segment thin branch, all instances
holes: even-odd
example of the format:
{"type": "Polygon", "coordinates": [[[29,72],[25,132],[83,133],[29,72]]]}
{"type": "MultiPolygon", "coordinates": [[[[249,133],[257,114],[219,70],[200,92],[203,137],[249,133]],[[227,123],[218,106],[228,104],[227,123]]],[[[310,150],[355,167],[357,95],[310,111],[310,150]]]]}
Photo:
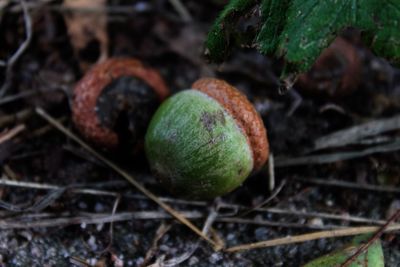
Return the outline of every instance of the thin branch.
{"type": "MultiPolygon", "coordinates": [[[[285,245],[304,242],[314,240],[325,238],[335,238],[339,237],[352,236],[362,234],[372,233],[378,231],[379,231],[380,227],[368,226],[363,226],[359,227],[351,227],[342,229],[323,231],[321,231],[305,234],[280,238],[253,243],[235,246],[225,249],[226,252],[236,252],[253,249],[260,248],[272,247],[280,245],[285,245]]],[[[390,232],[400,230],[400,224],[396,224],[386,228],[383,232],[390,232]]]]}
{"type": "MultiPolygon", "coordinates": [[[[179,265],[188,259],[195,253],[199,246],[201,240],[199,239],[190,249],[181,255],[178,256],[173,258],[166,261],[164,261],[165,256],[160,257],[160,259],[154,264],[149,266],[156,266],[173,267],[179,265]]],[[[207,235],[210,230],[212,225],[215,221],[218,215],[218,214],[217,210],[213,206],[210,211],[204,224],[202,230],[203,235],[207,235]]],[[[219,247],[223,247],[225,245],[223,244],[217,243],[219,247]]]]}
{"type": "Polygon", "coordinates": [[[256,205],[250,209],[238,215],[238,217],[242,217],[249,214],[250,213],[257,210],[258,209],[263,207],[269,203],[271,201],[276,198],[286,184],[286,180],[282,180],[282,181],[278,187],[272,193],[267,199],[256,205]]]}
{"type": "Polygon", "coordinates": [[[272,191],[274,190],[275,186],[275,174],[274,157],[272,151],[269,155],[268,161],[268,165],[269,181],[269,190],[272,191]]]}
{"type": "Polygon", "coordinates": [[[362,150],[347,151],[343,152],[322,154],[317,155],[305,156],[294,158],[277,158],[275,161],[275,166],[280,168],[284,167],[293,166],[305,165],[316,164],[322,164],[331,163],[339,161],[348,160],[367,156],[378,153],[385,153],[392,152],[400,150],[400,140],[395,140],[387,144],[382,145],[372,146],[362,150]]]}
{"type": "Polygon", "coordinates": [[[41,92],[37,90],[26,90],[28,91],[21,92],[17,94],[4,97],[0,99],[0,105],[6,104],[17,100],[39,94],[41,92]]]}
{"type": "Polygon", "coordinates": [[[391,118],[387,118],[378,120],[371,121],[363,124],[350,127],[330,134],[319,138],[315,141],[314,150],[318,150],[333,147],[342,147],[352,143],[363,138],[377,135],[384,132],[400,129],[400,114],[391,118]]]}
{"type": "Polygon", "coordinates": [[[188,22],[192,21],[192,17],[186,8],[182,3],[180,0],[169,0],[169,1],[174,8],[180,16],[184,22],[188,22]]]}
{"type": "Polygon", "coordinates": [[[6,115],[0,117],[0,129],[5,127],[10,124],[18,123],[26,121],[34,112],[29,108],[25,108],[27,109],[24,109],[12,114],[6,115]]]}
{"type": "Polygon", "coordinates": [[[26,37],[22,44],[21,44],[17,50],[11,57],[7,62],[6,75],[5,81],[3,85],[0,90],[0,98],[6,94],[11,85],[13,76],[13,68],[16,63],[20,57],[25,51],[28,47],[31,41],[32,37],[32,20],[27,8],[25,1],[26,0],[21,0],[19,1],[23,11],[25,25],[26,37]]]}
{"type": "MultiPolygon", "coordinates": [[[[259,212],[265,212],[269,213],[310,218],[318,218],[345,221],[355,223],[364,223],[382,225],[387,222],[384,220],[378,220],[345,214],[334,214],[319,212],[311,212],[274,208],[250,207],[237,205],[233,204],[223,203],[219,205],[222,208],[226,208],[236,210],[253,210],[259,212]]],[[[0,181],[0,185],[12,186],[26,188],[30,188],[42,190],[55,190],[63,187],[49,184],[19,181],[7,179],[4,175],[0,181]]],[[[75,185],[71,185],[68,190],[71,193],[81,194],[98,195],[117,197],[120,193],[113,191],[93,189],[94,188],[85,188],[86,184],[77,184],[75,185]]],[[[160,197],[161,200],[167,203],[200,207],[206,207],[210,204],[206,202],[185,200],[165,197],[160,197]]],[[[125,193],[120,195],[125,198],[146,200],[149,199],[144,196],[136,194],[125,193]]],[[[226,216],[221,219],[227,221],[226,216]]],[[[233,213],[237,215],[237,212],[233,213]]]]}
{"type": "MultiPolygon", "coordinates": [[[[106,252],[111,248],[113,241],[114,224],[114,220],[111,220],[109,228],[109,240],[108,244],[102,251],[98,252],[98,254],[102,254],[106,252]]],[[[118,206],[120,202],[122,196],[118,195],[115,200],[114,203],[111,214],[111,217],[114,217],[115,214],[118,206]]]]}
{"type": "Polygon", "coordinates": [[[4,142],[13,138],[20,133],[26,129],[26,128],[25,124],[22,124],[15,127],[4,134],[0,135],[0,144],[2,144],[4,142]]]}
{"type": "MultiPolygon", "coordinates": [[[[15,213],[10,212],[8,213],[4,212],[0,213],[0,229],[24,229],[42,227],[60,227],[77,224],[95,224],[127,221],[134,220],[151,220],[172,219],[171,215],[163,211],[141,211],[137,212],[122,212],[113,214],[105,213],[94,213],[82,212],[78,215],[72,218],[71,213],[54,214],[50,213],[25,213],[15,218],[15,213]]],[[[338,225],[325,225],[321,226],[301,223],[288,223],[280,221],[261,220],[253,219],[246,219],[235,217],[224,217],[216,216],[215,221],[223,223],[248,224],[284,228],[310,229],[317,230],[325,230],[340,229],[345,227],[338,225]]],[[[196,211],[179,211],[186,216],[185,217],[196,220],[205,218],[204,212],[196,211]]]]}
{"type": "MultiPolygon", "coordinates": [[[[44,214],[25,214],[21,216],[10,219],[5,219],[4,215],[0,221],[0,229],[6,230],[9,229],[24,229],[42,227],[57,227],[78,224],[96,224],[116,222],[120,221],[139,220],[148,220],[171,219],[171,215],[162,211],[141,211],[137,212],[122,212],[111,215],[108,213],[82,213],[78,216],[71,217],[66,214],[62,215],[58,214],[50,214],[46,213],[46,216],[41,216],[44,214]],[[54,218],[47,218],[52,215],[57,216],[54,218]],[[37,221],[31,221],[34,219],[41,219],[37,221]]],[[[181,214],[188,218],[197,219],[203,218],[204,214],[197,211],[181,211],[181,214]]]]}
{"type": "Polygon", "coordinates": [[[392,193],[400,193],[400,188],[395,187],[391,186],[385,186],[369,184],[362,184],[343,181],[335,179],[321,178],[316,179],[310,178],[294,178],[294,180],[300,181],[304,183],[309,183],[326,186],[333,186],[352,189],[365,190],[377,192],[392,193]]]}
{"type": "Polygon", "coordinates": [[[221,218],[217,218],[216,220],[217,222],[232,223],[240,224],[257,225],[273,227],[284,228],[310,229],[315,230],[328,230],[344,228],[343,226],[335,225],[316,225],[300,223],[294,223],[278,221],[263,220],[253,219],[245,219],[237,217],[229,217],[225,218],[223,217],[221,218]]]}
{"type": "Polygon", "coordinates": [[[217,244],[205,235],[194,225],[181,214],[176,210],[162,201],[155,195],[138,182],[135,179],[135,178],[117,166],[117,165],[100,154],[91,147],[53,118],[42,109],[38,107],[34,110],[36,110],[37,114],[47,121],[64,134],[80,145],[90,153],[97,158],[103,162],[109,167],[119,174],[150,199],[152,200],[169,213],[179,221],[212,245],[213,245],[214,249],[218,250],[217,244]]]}
{"type": "Polygon", "coordinates": [[[170,224],[165,224],[163,221],[158,228],[154,237],[153,240],[152,244],[149,250],[147,251],[143,261],[139,266],[139,267],[143,267],[148,266],[149,261],[154,257],[157,251],[158,244],[160,239],[169,231],[172,225],[170,224]]]}

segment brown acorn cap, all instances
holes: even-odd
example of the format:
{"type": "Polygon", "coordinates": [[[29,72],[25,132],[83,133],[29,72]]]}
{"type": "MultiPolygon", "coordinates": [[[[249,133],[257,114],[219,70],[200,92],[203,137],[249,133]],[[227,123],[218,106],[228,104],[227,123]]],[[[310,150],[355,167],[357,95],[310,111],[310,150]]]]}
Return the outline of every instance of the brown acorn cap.
{"type": "Polygon", "coordinates": [[[122,76],[132,76],[140,79],[149,85],[156,93],[161,101],[169,95],[169,91],[162,78],[156,70],[146,67],[138,60],[130,58],[112,58],[95,65],[88,72],[76,85],[74,89],[74,94],[72,106],[72,118],[75,125],[82,134],[88,139],[105,147],[112,148],[118,146],[118,135],[111,129],[106,128],[102,126],[100,120],[97,115],[96,109],[97,101],[104,88],[114,80],[122,76]]]}
{"type": "Polygon", "coordinates": [[[245,134],[252,150],[254,163],[253,170],[258,170],[264,165],[268,157],[269,151],[269,146],[265,127],[260,116],[245,95],[225,81],[213,78],[202,78],[192,83],[192,89],[195,89],[204,93],[216,100],[224,107],[229,114],[231,114],[245,134]]]}
{"type": "Polygon", "coordinates": [[[314,94],[325,94],[336,97],[339,97],[351,94],[358,88],[361,82],[362,66],[362,61],[359,50],[356,46],[342,37],[338,37],[325,49],[324,49],[313,65],[310,71],[299,76],[298,83],[302,90],[314,94]],[[314,73],[332,73],[336,70],[342,70],[336,78],[334,74],[327,75],[320,77],[315,77],[314,73]]]}

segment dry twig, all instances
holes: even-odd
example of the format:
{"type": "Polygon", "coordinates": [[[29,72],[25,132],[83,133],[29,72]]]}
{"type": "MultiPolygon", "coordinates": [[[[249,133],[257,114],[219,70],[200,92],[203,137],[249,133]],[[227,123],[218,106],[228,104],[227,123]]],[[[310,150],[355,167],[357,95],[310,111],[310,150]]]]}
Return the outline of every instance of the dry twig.
{"type": "Polygon", "coordinates": [[[332,186],[346,188],[350,189],[365,190],[377,192],[396,193],[400,193],[400,189],[396,187],[390,186],[386,186],[370,184],[363,184],[344,181],[339,180],[335,179],[321,178],[315,179],[317,178],[294,178],[295,180],[300,181],[304,183],[309,183],[326,186],[332,186]]]}
{"type": "Polygon", "coordinates": [[[149,250],[148,250],[142,263],[140,266],[141,267],[147,266],[150,260],[153,258],[157,251],[157,248],[159,240],[168,232],[172,225],[171,224],[167,224],[163,222],[162,222],[158,228],[157,230],[151,246],[149,250]]]}
{"type": "MultiPolygon", "coordinates": [[[[230,247],[225,250],[227,252],[236,252],[258,248],[263,248],[276,246],[281,245],[285,245],[303,242],[325,238],[334,238],[339,237],[352,236],[362,234],[371,233],[379,231],[380,227],[368,226],[361,226],[359,227],[350,227],[342,229],[323,231],[316,232],[305,234],[280,238],[258,242],[254,243],[246,244],[230,247]]],[[[388,226],[383,232],[390,232],[400,230],[400,224],[394,224],[396,225],[388,226]]]]}
{"type": "MultiPolygon", "coordinates": [[[[378,220],[355,216],[347,214],[333,214],[318,212],[310,212],[277,208],[247,207],[233,204],[221,203],[220,208],[235,210],[234,214],[237,214],[237,210],[251,210],[257,212],[265,212],[269,213],[310,218],[318,218],[343,221],[354,223],[365,223],[378,225],[382,225],[386,223],[386,220],[378,220]]],[[[0,185],[11,186],[44,190],[55,190],[63,187],[51,184],[28,182],[11,180],[3,176],[0,180],[0,185]]],[[[83,184],[69,185],[68,192],[78,194],[98,195],[116,197],[121,193],[113,191],[95,189],[88,187],[90,185],[83,184]]],[[[161,200],[167,203],[182,205],[186,205],[198,207],[206,207],[209,205],[207,202],[176,199],[174,198],[160,197],[161,200]]],[[[145,196],[134,194],[125,193],[120,195],[126,198],[143,200],[147,199],[145,196]]],[[[238,221],[239,218],[233,217],[229,218],[225,216],[216,219],[220,221],[231,222],[238,221]]],[[[154,217],[143,217],[143,219],[150,219],[169,218],[167,217],[157,217],[158,215],[154,217]]],[[[253,221],[253,224],[265,224],[265,222],[263,221],[246,220],[249,221],[253,221]]],[[[275,224],[276,227],[276,222],[272,222],[269,225],[275,224]]],[[[189,217],[192,218],[200,218],[198,217],[189,217]]]]}
{"type": "Polygon", "coordinates": [[[271,201],[276,198],[286,184],[286,180],[282,180],[282,181],[278,187],[272,193],[267,199],[256,205],[250,209],[240,214],[239,213],[239,217],[242,217],[249,214],[250,213],[257,210],[258,209],[263,207],[269,203],[271,201]]]}
{"type": "Polygon", "coordinates": [[[366,137],[374,136],[384,132],[400,129],[400,114],[391,118],[386,119],[388,118],[368,122],[363,124],[354,126],[346,129],[341,130],[319,138],[315,141],[314,150],[326,149],[327,148],[343,146],[353,143],[366,137]]]}
{"type": "Polygon", "coordinates": [[[26,108],[13,114],[1,116],[0,119],[0,129],[5,127],[9,124],[17,123],[19,122],[23,122],[27,119],[33,114],[34,114],[32,110],[30,108],[26,108]]]}
{"type": "Polygon", "coordinates": [[[0,135],[0,144],[6,141],[11,139],[26,129],[26,128],[25,124],[21,124],[17,126],[3,134],[0,135]]]}
{"type": "Polygon", "coordinates": [[[13,76],[13,68],[16,63],[20,57],[25,51],[28,47],[32,38],[32,20],[27,8],[25,1],[26,0],[21,0],[19,1],[23,11],[25,25],[26,37],[22,44],[21,44],[17,50],[6,63],[6,72],[5,81],[0,90],[0,98],[6,94],[11,85],[13,76]]]}
{"type": "Polygon", "coordinates": [[[400,150],[400,140],[395,140],[390,142],[383,145],[372,146],[362,150],[347,151],[343,152],[305,156],[294,158],[277,158],[275,161],[275,166],[280,168],[284,167],[293,166],[303,165],[318,164],[323,164],[346,160],[363,157],[378,153],[383,153],[392,152],[400,150]]]}
{"type": "Polygon", "coordinates": [[[173,7],[174,7],[177,12],[181,17],[184,22],[188,22],[192,21],[192,18],[190,14],[186,8],[182,3],[180,0],[169,0],[169,1],[173,7]]]}

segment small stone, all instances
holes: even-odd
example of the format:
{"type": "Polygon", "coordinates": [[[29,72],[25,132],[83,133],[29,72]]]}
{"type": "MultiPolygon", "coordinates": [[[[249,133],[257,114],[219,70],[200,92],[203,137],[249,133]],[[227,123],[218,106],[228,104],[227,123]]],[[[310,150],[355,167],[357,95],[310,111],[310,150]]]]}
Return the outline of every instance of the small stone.
{"type": "Polygon", "coordinates": [[[217,264],[220,260],[222,260],[223,257],[221,253],[213,253],[209,258],[209,262],[213,264],[217,264]]]}
{"type": "Polygon", "coordinates": [[[98,247],[96,243],[96,238],[92,235],[91,235],[87,242],[88,244],[91,248],[91,249],[95,251],[96,249],[97,251],[97,247],[98,247]]]}
{"type": "Polygon", "coordinates": [[[320,227],[324,226],[324,223],[322,219],[320,218],[312,218],[308,221],[308,225],[313,226],[320,227]]]}
{"type": "Polygon", "coordinates": [[[199,263],[199,259],[195,256],[191,256],[193,257],[190,257],[189,261],[189,265],[191,266],[196,264],[199,263]]]}
{"type": "Polygon", "coordinates": [[[255,237],[257,241],[259,241],[266,240],[268,237],[268,232],[269,232],[267,228],[265,227],[260,227],[255,230],[255,237]]]}

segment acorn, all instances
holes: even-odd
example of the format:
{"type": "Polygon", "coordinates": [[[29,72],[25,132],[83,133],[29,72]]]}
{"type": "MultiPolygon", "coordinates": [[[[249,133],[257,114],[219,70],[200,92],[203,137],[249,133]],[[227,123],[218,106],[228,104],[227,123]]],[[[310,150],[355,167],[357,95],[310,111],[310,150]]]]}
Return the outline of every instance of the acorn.
{"type": "Polygon", "coordinates": [[[163,102],[152,118],[145,137],[145,150],[151,168],[162,184],[175,194],[194,199],[208,199],[223,195],[237,188],[251,173],[260,169],[268,159],[269,147],[265,128],[261,118],[247,98],[235,88],[224,81],[212,78],[202,78],[191,85],[192,89],[181,91],[163,102]]]}
{"type": "Polygon", "coordinates": [[[95,65],[76,85],[73,92],[74,94],[72,104],[72,118],[76,127],[83,136],[88,140],[106,149],[114,149],[125,142],[133,146],[137,146],[141,142],[143,143],[144,135],[152,115],[159,105],[159,103],[169,95],[169,91],[162,78],[156,70],[144,66],[139,60],[130,58],[112,58],[95,65]]]}
{"type": "Polygon", "coordinates": [[[330,96],[339,97],[351,94],[358,88],[361,82],[362,70],[362,59],[358,48],[353,44],[342,37],[337,37],[330,46],[323,50],[320,56],[318,57],[310,71],[299,76],[298,84],[304,91],[316,94],[316,93],[325,94],[330,96]]]}

